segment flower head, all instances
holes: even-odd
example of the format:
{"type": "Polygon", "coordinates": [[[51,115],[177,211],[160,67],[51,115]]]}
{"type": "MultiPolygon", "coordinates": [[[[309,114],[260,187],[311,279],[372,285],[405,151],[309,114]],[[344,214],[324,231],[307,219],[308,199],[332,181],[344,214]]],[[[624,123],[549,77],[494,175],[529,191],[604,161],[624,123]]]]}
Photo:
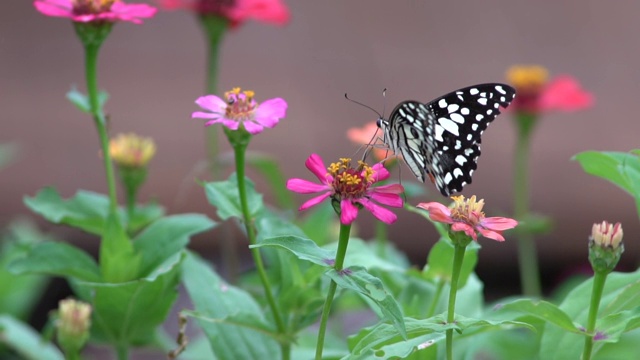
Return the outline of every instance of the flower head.
{"type": "MultiPolygon", "coordinates": [[[[352,128],[347,131],[347,137],[353,142],[359,145],[368,144],[372,140],[375,135],[377,130],[379,129],[375,121],[367,124],[360,128],[352,128]]],[[[379,161],[386,159],[388,153],[388,149],[383,148],[373,147],[373,158],[379,161]]],[[[388,160],[394,161],[395,157],[394,157],[388,160]]]]}
{"type": "Polygon", "coordinates": [[[529,66],[513,66],[508,70],[506,75],[508,82],[516,88],[518,94],[511,106],[515,111],[532,114],[538,114],[545,111],[552,111],[556,110],[567,111],[575,111],[593,106],[594,99],[592,94],[582,89],[578,81],[574,78],[568,75],[561,75],[556,77],[552,80],[548,81],[549,76],[547,68],[537,65],[529,66]]]}
{"type": "Polygon", "coordinates": [[[90,305],[86,303],[72,299],[60,300],[58,311],[59,316],[56,324],[58,341],[65,351],[76,352],[84,346],[89,336],[89,331],[91,324],[91,315],[92,309],[90,305]]]}
{"type": "Polygon", "coordinates": [[[287,188],[292,191],[305,194],[322,192],[322,194],[307,201],[299,209],[304,210],[318,204],[328,198],[334,201],[340,205],[340,215],[341,223],[346,225],[350,224],[356,219],[359,209],[363,207],[369,211],[378,219],[388,224],[395,222],[398,216],[378,204],[394,207],[403,207],[403,201],[400,195],[404,190],[402,185],[394,184],[379,186],[374,186],[374,184],[389,178],[389,172],[379,163],[371,167],[362,161],[358,161],[358,165],[355,169],[351,163],[351,159],[343,158],[327,167],[320,156],[316,154],[312,154],[305,163],[306,167],[318,178],[320,184],[301,179],[294,178],[287,181],[287,188]]]}
{"type": "Polygon", "coordinates": [[[589,241],[589,260],[595,272],[600,272],[609,273],[614,269],[624,251],[624,247],[622,243],[623,231],[620,223],[612,224],[605,221],[601,223],[595,223],[592,227],[592,232],[589,241]]]}
{"type": "Polygon", "coordinates": [[[477,242],[477,232],[486,237],[500,242],[505,240],[501,232],[513,228],[517,225],[517,221],[513,219],[501,217],[486,217],[483,211],[484,201],[483,199],[476,201],[476,196],[466,199],[462,196],[453,196],[454,204],[449,208],[437,202],[421,203],[416,206],[429,212],[429,216],[433,221],[450,224],[453,232],[463,232],[477,242]]]}
{"type": "Polygon", "coordinates": [[[34,5],[38,11],[48,16],[61,17],[69,18],[75,22],[87,23],[90,22],[109,22],[126,21],[141,25],[143,19],[154,17],[157,9],[146,4],[127,4],[120,0],[35,0],[34,5]]]}
{"type": "Polygon", "coordinates": [[[220,16],[229,20],[232,27],[236,26],[247,20],[256,20],[277,25],[283,25],[289,22],[290,16],[289,10],[281,0],[160,0],[161,5],[167,9],[174,9],[185,8],[203,15],[215,15],[220,16]]]}
{"type": "Polygon", "coordinates": [[[206,127],[217,123],[221,123],[231,130],[238,130],[241,123],[245,130],[251,134],[256,134],[262,132],[265,127],[272,128],[278,123],[280,119],[286,117],[287,104],[284,99],[280,98],[269,99],[260,104],[254,100],[254,92],[246,90],[242,92],[240,88],[236,88],[225,93],[225,100],[213,95],[202,96],[196,100],[196,104],[208,112],[194,112],[191,118],[212,119],[204,123],[206,127]]]}
{"type": "Polygon", "coordinates": [[[150,138],[144,138],[132,133],[127,134],[120,134],[116,137],[110,140],[109,147],[109,152],[112,158],[119,166],[137,168],[146,166],[147,164],[155,154],[156,148],[154,141],[150,138]]]}

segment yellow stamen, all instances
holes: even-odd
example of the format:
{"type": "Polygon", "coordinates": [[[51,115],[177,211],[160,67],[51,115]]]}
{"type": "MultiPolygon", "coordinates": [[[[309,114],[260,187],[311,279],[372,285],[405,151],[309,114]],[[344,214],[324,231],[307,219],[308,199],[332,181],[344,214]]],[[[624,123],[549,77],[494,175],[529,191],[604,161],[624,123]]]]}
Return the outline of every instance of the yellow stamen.
{"type": "Polygon", "coordinates": [[[546,84],[548,80],[548,70],[542,66],[538,65],[520,65],[511,67],[507,70],[506,75],[507,81],[512,85],[517,88],[541,87],[546,84]]]}

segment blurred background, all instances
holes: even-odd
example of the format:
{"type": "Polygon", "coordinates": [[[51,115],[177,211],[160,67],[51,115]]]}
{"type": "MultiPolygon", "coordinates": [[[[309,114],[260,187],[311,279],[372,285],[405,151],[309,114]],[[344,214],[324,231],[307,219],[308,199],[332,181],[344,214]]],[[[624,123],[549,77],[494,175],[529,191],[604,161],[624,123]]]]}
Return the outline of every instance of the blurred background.
{"type": "MultiPolygon", "coordinates": [[[[636,269],[638,261],[638,216],[632,198],[606,181],[585,174],[571,156],[585,150],[627,151],[639,147],[638,96],[640,92],[640,51],[638,45],[640,2],[563,1],[549,2],[486,1],[482,2],[349,0],[320,1],[288,1],[292,21],[283,28],[250,21],[227,34],[222,49],[219,86],[221,91],[238,86],[256,91],[258,101],[281,96],[290,104],[287,116],[278,126],[254,138],[249,149],[276,156],[286,177],[311,178],[303,163],[311,153],[319,153],[327,162],[354,155],[359,148],[347,139],[346,130],[377,119],[373,112],[345,100],[344,93],[380,111],[406,99],[428,101],[454,89],[478,83],[504,81],[505,70],[513,64],[542,64],[554,75],[572,74],[596,97],[594,108],[576,113],[554,113],[542,118],[533,139],[531,164],[532,211],[550,216],[556,225],[549,235],[536,238],[544,284],[548,292],[565,275],[587,264],[587,240],[593,223],[604,220],[623,223],[626,249],[619,269],[636,269]],[[385,100],[381,95],[383,87],[388,89],[385,100]]],[[[80,188],[103,193],[107,192],[93,120],[66,101],[65,94],[74,84],[84,92],[83,51],[68,20],[45,17],[35,11],[30,0],[0,2],[0,142],[18,145],[17,160],[0,173],[0,227],[20,216],[34,217],[44,231],[97,251],[97,239],[75,230],[51,225],[27,211],[22,198],[52,184],[67,198],[80,188]]],[[[193,101],[204,92],[205,47],[201,29],[189,11],[161,12],[143,25],[117,24],[102,49],[99,61],[99,86],[112,95],[105,108],[111,116],[111,135],[132,131],[155,139],[159,152],[151,162],[149,180],[142,190],[141,199],[156,199],[172,213],[197,212],[216,217],[195,178],[206,179],[203,120],[189,118],[192,111],[198,110],[193,101]]],[[[472,184],[463,193],[485,198],[487,216],[510,214],[513,205],[512,180],[515,130],[510,114],[500,116],[483,136],[483,153],[472,184]]],[[[478,272],[489,293],[504,295],[519,293],[515,242],[507,236],[505,244],[483,240],[478,272]]],[[[391,240],[420,267],[437,236],[431,225],[417,215],[399,210],[399,221],[390,227],[391,240]]],[[[210,233],[193,240],[192,246],[213,259],[219,252],[218,234],[210,233]]],[[[363,213],[358,221],[358,232],[364,239],[373,236],[373,217],[363,213]]],[[[424,185],[429,194],[410,202],[445,201],[430,183],[424,185]]],[[[254,173],[249,174],[272,202],[266,184],[254,173]]],[[[402,169],[403,182],[414,180],[406,167],[402,169]]],[[[247,245],[239,235],[237,245],[244,254],[247,245]]],[[[230,148],[222,141],[224,152],[230,148]]]]}

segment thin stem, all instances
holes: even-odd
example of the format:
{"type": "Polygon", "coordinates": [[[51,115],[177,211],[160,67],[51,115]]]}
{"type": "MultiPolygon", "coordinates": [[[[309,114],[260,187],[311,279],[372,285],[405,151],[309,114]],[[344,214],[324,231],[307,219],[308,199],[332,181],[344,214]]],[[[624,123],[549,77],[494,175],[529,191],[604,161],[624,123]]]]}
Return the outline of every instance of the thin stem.
{"type": "Polygon", "coordinates": [[[377,221],[375,227],[375,234],[376,250],[377,254],[381,256],[385,254],[387,245],[388,235],[388,228],[385,223],[381,221],[377,221]]]}
{"type": "MultiPolygon", "coordinates": [[[[249,242],[253,246],[256,242],[256,235],[248,204],[245,177],[245,156],[247,143],[243,143],[234,145],[235,158],[237,177],[238,189],[244,224],[249,242]]],[[[252,248],[251,251],[260,279],[262,283],[267,301],[272,312],[275,323],[279,334],[286,335],[286,329],[273,295],[260,253],[257,248],[252,248]]],[[[287,342],[281,342],[282,360],[288,360],[290,357],[290,344],[287,342]]]]}
{"type": "Polygon", "coordinates": [[[117,358],[119,360],[128,360],[128,347],[127,345],[119,344],[116,346],[117,358]]]}
{"type": "MultiPolygon", "coordinates": [[[[315,360],[321,360],[322,356],[326,331],[327,323],[333,300],[337,287],[335,281],[331,280],[322,313],[316,348],[315,360]]],[[[341,224],[339,238],[338,246],[334,268],[339,273],[343,268],[344,260],[346,256],[346,252],[350,233],[351,225],[341,224]]]]}
{"type": "Polygon", "coordinates": [[[434,295],[427,313],[426,316],[428,318],[433,316],[442,293],[445,283],[446,282],[441,279],[439,279],[437,284],[436,291],[434,295]]]}
{"type": "Polygon", "coordinates": [[[127,213],[128,217],[130,223],[135,213],[135,209],[137,188],[131,187],[127,187],[126,190],[127,193],[126,196],[127,213]]]}
{"type": "Polygon", "coordinates": [[[591,357],[593,345],[593,338],[598,311],[603,291],[608,273],[604,272],[595,272],[593,282],[593,286],[588,316],[585,341],[582,360],[589,360],[591,357]]]}
{"type": "MultiPolygon", "coordinates": [[[[447,321],[448,325],[454,323],[455,307],[456,298],[458,287],[458,282],[465,253],[466,246],[456,244],[455,247],[454,254],[453,267],[451,279],[448,306],[447,321]]],[[[448,360],[453,360],[453,329],[446,330],[446,352],[448,360]]]]}
{"type": "Polygon", "coordinates": [[[101,145],[102,154],[108,187],[109,199],[109,206],[110,212],[115,214],[117,210],[116,184],[114,174],[113,166],[109,150],[109,141],[106,126],[106,120],[101,108],[99,101],[99,95],[97,81],[97,59],[100,47],[100,44],[85,44],[85,62],[87,89],[90,104],[90,108],[98,133],[101,145]]]}
{"type": "MultiPolygon", "coordinates": [[[[534,115],[522,114],[518,114],[516,120],[518,130],[518,134],[515,154],[514,175],[514,216],[520,221],[526,218],[529,213],[529,195],[530,197],[528,166],[531,134],[537,120],[534,115]]],[[[541,290],[538,261],[536,248],[532,234],[520,233],[518,237],[518,260],[522,291],[526,296],[541,297],[541,290]]]]}

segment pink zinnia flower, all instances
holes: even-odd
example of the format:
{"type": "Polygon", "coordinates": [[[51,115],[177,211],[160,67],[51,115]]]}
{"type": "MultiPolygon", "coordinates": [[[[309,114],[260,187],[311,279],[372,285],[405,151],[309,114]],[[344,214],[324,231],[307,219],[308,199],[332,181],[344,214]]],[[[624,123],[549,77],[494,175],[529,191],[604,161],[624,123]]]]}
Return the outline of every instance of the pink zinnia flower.
{"type": "Polygon", "coordinates": [[[256,20],[277,25],[283,25],[289,22],[290,16],[289,8],[280,0],[160,0],[161,5],[167,9],[174,9],[185,8],[202,15],[217,15],[226,18],[231,22],[231,26],[234,27],[247,20],[256,20]]]}
{"type": "Polygon", "coordinates": [[[574,111],[584,109],[593,106],[594,98],[592,94],[582,89],[578,81],[570,75],[562,75],[558,76],[552,80],[548,82],[548,70],[542,66],[535,65],[531,66],[513,66],[507,72],[507,81],[516,88],[518,96],[514,100],[510,108],[518,112],[537,114],[547,111],[574,111]]]}
{"type": "Polygon", "coordinates": [[[449,208],[437,202],[421,203],[416,206],[428,211],[431,220],[452,225],[450,230],[456,232],[463,231],[477,242],[477,233],[494,240],[501,242],[505,240],[501,232],[513,228],[518,224],[516,220],[502,217],[491,217],[487,218],[482,210],[484,204],[484,200],[476,201],[475,195],[465,201],[464,196],[453,196],[454,204],[449,208]]]}
{"type": "Polygon", "coordinates": [[[38,11],[48,16],[61,17],[65,17],[77,22],[87,23],[90,22],[105,22],[128,21],[137,24],[141,24],[143,19],[154,17],[157,9],[146,4],[126,4],[119,0],[35,0],[34,5],[38,11]]]}
{"type": "Polygon", "coordinates": [[[202,96],[196,100],[196,104],[208,112],[196,112],[192,113],[192,118],[211,119],[205,123],[205,127],[218,123],[220,123],[232,130],[237,130],[242,123],[245,130],[251,134],[257,134],[263,131],[264,127],[271,128],[277,125],[280,119],[286,117],[287,104],[285,100],[281,98],[276,98],[267,100],[260,104],[255,101],[253,91],[243,91],[239,88],[235,88],[225,93],[225,97],[226,101],[214,95],[202,96]]]}
{"type": "Polygon", "coordinates": [[[298,210],[304,210],[320,203],[328,198],[340,203],[340,217],[341,223],[346,225],[350,224],[356,219],[359,209],[363,207],[369,211],[378,219],[388,224],[395,222],[398,216],[378,204],[394,207],[403,207],[403,199],[399,196],[405,189],[399,184],[394,184],[379,186],[372,186],[377,182],[385,180],[389,177],[389,173],[382,164],[376,164],[372,167],[359,160],[357,169],[351,166],[351,159],[343,158],[337,163],[333,163],[327,168],[319,155],[313,153],[304,164],[318,178],[320,184],[297,178],[288,180],[286,185],[289,190],[299,193],[308,194],[322,192],[322,194],[309,200],[302,205],[298,210]]]}

